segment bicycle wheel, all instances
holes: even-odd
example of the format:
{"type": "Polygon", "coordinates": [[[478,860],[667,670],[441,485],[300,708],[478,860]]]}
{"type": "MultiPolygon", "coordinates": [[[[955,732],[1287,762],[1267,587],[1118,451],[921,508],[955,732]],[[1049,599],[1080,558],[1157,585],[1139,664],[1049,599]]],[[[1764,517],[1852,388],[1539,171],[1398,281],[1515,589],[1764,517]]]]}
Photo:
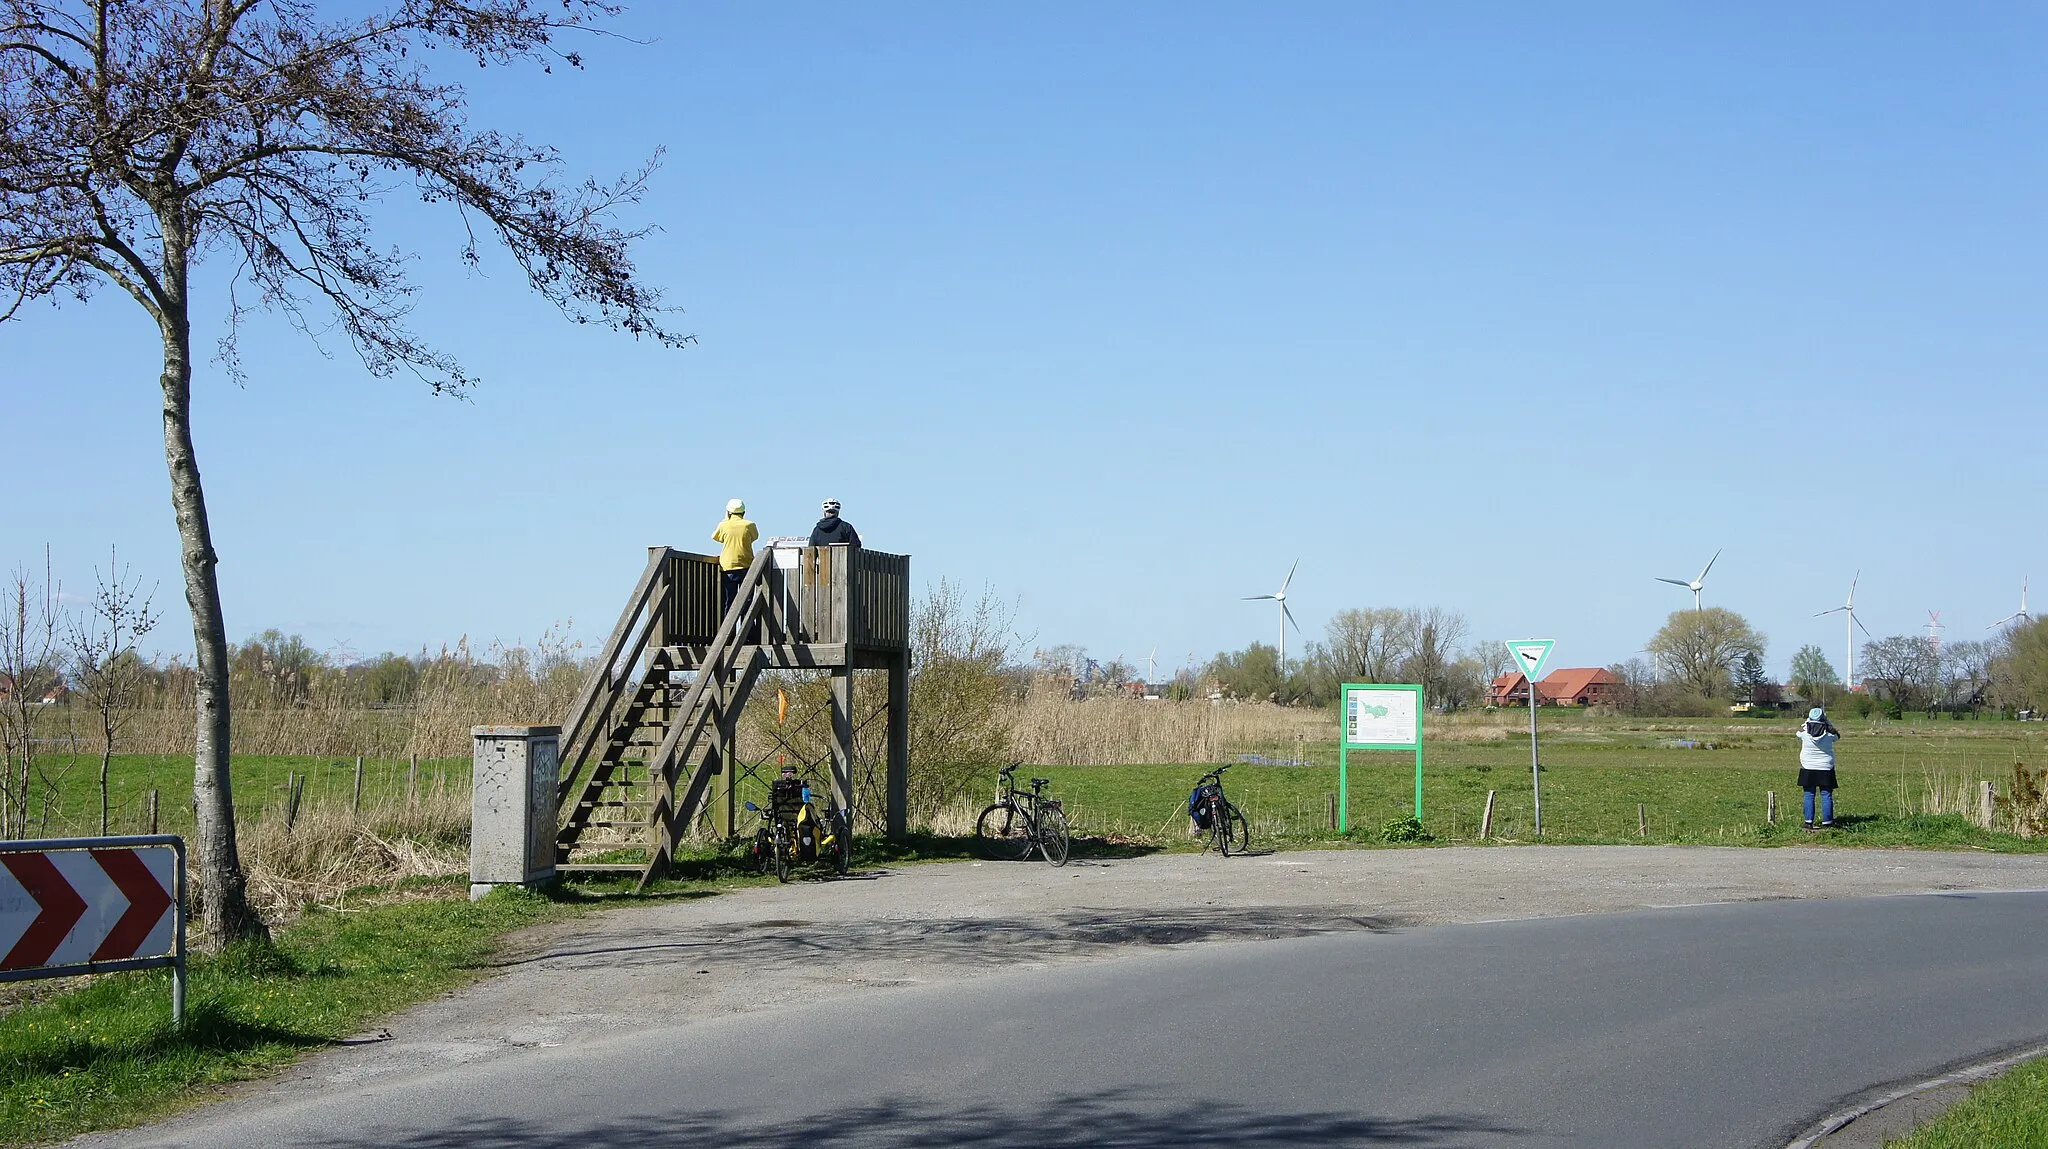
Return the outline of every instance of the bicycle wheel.
{"type": "Polygon", "coordinates": [[[998,802],[984,809],[978,819],[976,829],[977,851],[990,860],[1021,861],[1028,857],[1033,847],[1028,817],[1016,805],[998,802]]]}
{"type": "Polygon", "coordinates": [[[1038,846],[1045,861],[1056,867],[1063,866],[1068,858],[1070,846],[1070,827],[1062,809],[1049,807],[1041,810],[1038,827],[1038,846]]]}
{"type": "Polygon", "coordinates": [[[852,842],[850,827],[842,814],[836,811],[830,815],[830,823],[833,840],[832,859],[836,873],[843,875],[849,871],[852,842]]]}
{"type": "Polygon", "coordinates": [[[768,830],[763,829],[756,832],[752,850],[752,860],[758,872],[764,874],[769,873],[773,866],[774,848],[773,838],[768,830]]]}
{"type": "Polygon", "coordinates": [[[789,879],[791,853],[793,846],[784,827],[778,821],[772,832],[773,846],[774,870],[779,882],[786,883],[789,879]]]}
{"type": "Polygon", "coordinates": [[[1247,821],[1240,811],[1233,805],[1226,803],[1220,822],[1223,830],[1219,840],[1222,851],[1226,857],[1234,852],[1240,854],[1245,853],[1248,847],[1249,830],[1247,821]]]}

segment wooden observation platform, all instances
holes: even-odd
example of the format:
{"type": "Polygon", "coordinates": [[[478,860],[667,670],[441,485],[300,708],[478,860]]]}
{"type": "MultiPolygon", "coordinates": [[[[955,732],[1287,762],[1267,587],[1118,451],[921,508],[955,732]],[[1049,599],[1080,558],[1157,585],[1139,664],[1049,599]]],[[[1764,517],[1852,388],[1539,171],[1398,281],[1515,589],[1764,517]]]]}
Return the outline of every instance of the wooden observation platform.
{"type": "Polygon", "coordinates": [[[735,834],[735,808],[743,764],[736,751],[739,721],[751,692],[765,671],[820,671],[829,675],[830,802],[853,826],[856,801],[854,671],[886,671],[887,684],[883,826],[891,837],[905,832],[909,708],[909,557],[860,547],[760,547],[729,611],[723,611],[717,557],[651,547],[647,566],[561,729],[557,861],[573,870],[579,853],[645,843],[648,854],[641,885],[665,875],[678,844],[705,813],[718,837],[735,834]]]}

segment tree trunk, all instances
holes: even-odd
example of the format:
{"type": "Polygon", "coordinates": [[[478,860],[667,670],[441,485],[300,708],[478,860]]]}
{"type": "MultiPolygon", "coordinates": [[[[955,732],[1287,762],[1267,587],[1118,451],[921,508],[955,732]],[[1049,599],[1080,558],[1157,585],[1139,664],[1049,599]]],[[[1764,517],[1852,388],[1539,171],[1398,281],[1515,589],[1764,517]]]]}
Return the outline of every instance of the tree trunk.
{"type": "Polygon", "coordinates": [[[100,836],[107,836],[109,831],[109,802],[108,785],[113,737],[112,726],[110,722],[103,723],[105,740],[98,775],[100,836]]]}
{"type": "Polygon", "coordinates": [[[217,565],[190,428],[191,332],[186,292],[187,250],[177,226],[164,227],[164,288],[167,299],[162,316],[165,358],[162,378],[164,435],[173,504],[181,540],[185,592],[194,628],[196,683],[196,741],[194,791],[197,857],[203,894],[199,914],[218,944],[249,938],[268,939],[268,929],[246,898],[246,880],[239,862],[231,787],[229,665],[224,618],[216,574],[217,565]]]}

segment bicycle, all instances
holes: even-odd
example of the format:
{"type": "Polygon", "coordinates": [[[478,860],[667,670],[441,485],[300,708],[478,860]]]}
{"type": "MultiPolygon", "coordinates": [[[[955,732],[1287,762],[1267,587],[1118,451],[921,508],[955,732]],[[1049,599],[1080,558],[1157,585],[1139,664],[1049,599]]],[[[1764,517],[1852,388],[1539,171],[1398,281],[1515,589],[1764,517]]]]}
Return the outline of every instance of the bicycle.
{"type": "Polygon", "coordinates": [[[762,874],[774,872],[780,882],[787,882],[793,866],[823,858],[829,860],[838,874],[845,875],[850,867],[851,834],[845,814],[838,810],[830,810],[822,837],[807,785],[781,802],[771,801],[771,807],[764,808],[751,801],[744,802],[745,809],[761,814],[763,823],[753,839],[752,854],[762,874]]]}
{"type": "Polygon", "coordinates": [[[1208,834],[1209,840],[1204,846],[1204,853],[1213,846],[1226,858],[1234,852],[1242,854],[1248,849],[1249,833],[1248,821],[1239,809],[1226,798],[1223,790],[1222,775],[1229,766],[1220,766],[1215,770],[1202,776],[1190,796],[1189,811],[1197,827],[1208,834]]]}
{"type": "Polygon", "coordinates": [[[1029,779],[1030,793],[1018,791],[1013,777],[1021,763],[1013,763],[999,771],[999,797],[978,816],[976,827],[977,850],[991,860],[1023,861],[1036,849],[1051,866],[1063,866],[1069,855],[1071,835],[1062,800],[1043,795],[1049,779],[1029,779]]]}

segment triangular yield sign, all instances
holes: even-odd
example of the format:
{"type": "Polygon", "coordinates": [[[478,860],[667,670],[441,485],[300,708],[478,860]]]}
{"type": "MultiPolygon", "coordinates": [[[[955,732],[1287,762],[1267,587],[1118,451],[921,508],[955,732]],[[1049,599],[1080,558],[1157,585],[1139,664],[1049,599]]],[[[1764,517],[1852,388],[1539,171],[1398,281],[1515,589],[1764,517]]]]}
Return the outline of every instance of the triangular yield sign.
{"type": "Polygon", "coordinates": [[[1532,684],[1539,679],[1554,647],[1554,640],[1521,640],[1509,641],[1505,644],[1517,666],[1532,684]]]}

